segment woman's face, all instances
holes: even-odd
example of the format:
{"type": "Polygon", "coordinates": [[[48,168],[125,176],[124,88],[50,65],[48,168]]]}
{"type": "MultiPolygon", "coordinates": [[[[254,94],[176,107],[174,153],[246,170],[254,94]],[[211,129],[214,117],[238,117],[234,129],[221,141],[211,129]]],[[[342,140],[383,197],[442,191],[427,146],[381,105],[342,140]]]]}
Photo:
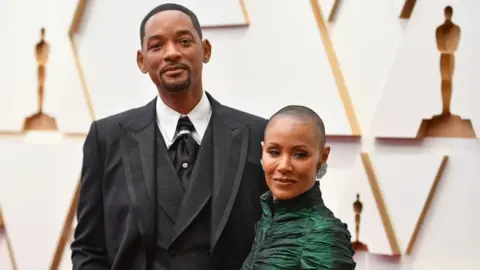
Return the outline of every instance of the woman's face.
{"type": "Polygon", "coordinates": [[[293,198],[305,192],[312,187],[316,179],[317,172],[323,162],[327,160],[330,148],[320,149],[320,143],[313,122],[305,121],[289,116],[276,116],[268,126],[262,146],[262,163],[265,174],[266,182],[275,199],[284,200],[293,198]]]}

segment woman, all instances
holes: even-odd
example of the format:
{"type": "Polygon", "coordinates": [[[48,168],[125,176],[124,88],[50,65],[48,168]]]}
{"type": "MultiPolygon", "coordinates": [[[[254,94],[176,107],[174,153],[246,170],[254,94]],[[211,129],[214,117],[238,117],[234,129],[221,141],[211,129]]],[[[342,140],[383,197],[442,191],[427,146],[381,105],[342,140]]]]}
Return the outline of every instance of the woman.
{"type": "Polygon", "coordinates": [[[252,250],[242,266],[242,270],[311,269],[353,270],[356,264],[353,259],[354,252],[352,248],[351,237],[346,225],[336,218],[323,202],[317,178],[321,178],[326,171],[326,163],[330,149],[325,143],[325,131],[323,122],[315,112],[303,106],[287,106],[275,114],[269,121],[265,130],[264,141],[262,145],[262,165],[264,170],[266,181],[270,191],[261,196],[263,216],[256,226],[256,233],[252,250]]]}

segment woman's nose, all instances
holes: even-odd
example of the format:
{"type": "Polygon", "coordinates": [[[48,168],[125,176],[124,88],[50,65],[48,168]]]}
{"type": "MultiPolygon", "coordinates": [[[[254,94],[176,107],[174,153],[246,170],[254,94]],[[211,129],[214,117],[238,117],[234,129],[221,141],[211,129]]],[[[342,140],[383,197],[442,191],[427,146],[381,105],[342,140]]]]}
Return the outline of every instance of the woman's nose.
{"type": "Polygon", "coordinates": [[[290,158],[287,156],[281,158],[279,163],[277,167],[277,170],[282,173],[288,172],[292,170],[292,166],[290,158]]]}

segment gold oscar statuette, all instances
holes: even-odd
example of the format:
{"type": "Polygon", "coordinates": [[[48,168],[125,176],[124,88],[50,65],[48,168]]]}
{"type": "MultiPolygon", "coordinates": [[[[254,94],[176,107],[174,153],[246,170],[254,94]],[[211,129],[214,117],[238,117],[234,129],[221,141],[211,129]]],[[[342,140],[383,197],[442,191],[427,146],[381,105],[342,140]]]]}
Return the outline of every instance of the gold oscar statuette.
{"type": "Polygon", "coordinates": [[[35,49],[35,53],[37,65],[38,83],[38,112],[26,118],[23,127],[23,131],[39,130],[46,131],[55,131],[58,129],[55,118],[52,117],[44,113],[44,99],[45,89],[46,67],[48,60],[50,50],[50,46],[45,39],[45,35],[46,31],[45,28],[41,28],[40,34],[42,39],[36,44],[35,49]]]}
{"type": "Polygon", "coordinates": [[[355,240],[352,244],[354,250],[357,251],[368,251],[368,246],[363,243],[359,241],[360,223],[361,217],[361,213],[363,208],[363,204],[360,200],[360,196],[358,193],[356,196],[356,200],[353,204],[353,208],[355,215],[355,240]]]}
{"type": "Polygon", "coordinates": [[[437,48],[440,53],[441,94],[442,98],[442,113],[434,116],[430,119],[423,119],[419,129],[417,133],[417,137],[448,137],[477,138],[470,120],[464,119],[457,115],[452,114],[450,109],[453,89],[453,79],[455,64],[455,53],[458,49],[461,36],[461,28],[452,21],[453,13],[453,7],[447,6],[444,10],[445,22],[436,28],[435,36],[436,40],[437,48]]]}

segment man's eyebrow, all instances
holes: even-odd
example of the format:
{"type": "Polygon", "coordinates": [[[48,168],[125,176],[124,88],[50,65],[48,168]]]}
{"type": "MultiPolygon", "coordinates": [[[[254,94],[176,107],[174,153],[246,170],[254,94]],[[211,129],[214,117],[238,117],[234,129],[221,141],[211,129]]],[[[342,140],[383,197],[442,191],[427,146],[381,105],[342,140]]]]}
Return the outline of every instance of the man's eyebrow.
{"type": "MultiPolygon", "coordinates": [[[[189,35],[193,35],[192,31],[191,31],[187,29],[180,29],[182,30],[177,30],[176,33],[178,35],[183,35],[187,34],[189,35]]],[[[153,40],[161,39],[162,37],[163,36],[159,34],[155,34],[153,35],[152,35],[148,37],[148,41],[153,40]]]]}
{"type": "Polygon", "coordinates": [[[193,35],[192,31],[191,31],[187,29],[183,29],[176,31],[177,36],[178,35],[182,35],[186,34],[193,35]]]}
{"type": "Polygon", "coordinates": [[[158,34],[154,35],[152,35],[148,37],[148,41],[152,40],[161,39],[162,36],[158,34]]]}

